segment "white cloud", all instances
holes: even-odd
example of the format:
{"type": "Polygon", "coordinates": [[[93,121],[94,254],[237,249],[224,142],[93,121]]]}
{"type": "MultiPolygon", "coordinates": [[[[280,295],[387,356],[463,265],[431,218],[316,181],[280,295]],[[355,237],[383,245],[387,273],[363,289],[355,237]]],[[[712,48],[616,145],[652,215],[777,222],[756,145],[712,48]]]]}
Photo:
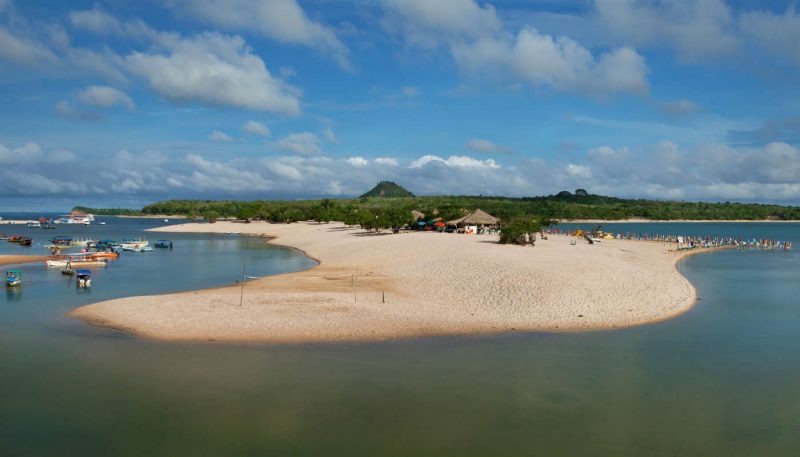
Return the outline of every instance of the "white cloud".
{"type": "MultiPolygon", "coordinates": [[[[800,17],[795,10],[794,5],[790,5],[782,16],[763,11],[754,11],[743,14],[740,18],[740,22],[743,33],[761,48],[773,56],[788,58],[795,66],[800,67],[800,26],[800,17]]],[[[769,62],[774,64],[774,59],[769,62]]]]}
{"type": "Polygon", "coordinates": [[[136,51],[125,57],[126,67],[130,72],[147,80],[152,89],[168,100],[179,103],[196,101],[213,106],[227,106],[296,115],[300,109],[296,89],[271,75],[261,58],[253,54],[241,37],[223,35],[216,33],[205,33],[189,38],[164,40],[162,52],[145,53],[136,51]]]}
{"type": "Polygon", "coordinates": [[[44,68],[58,63],[59,59],[52,51],[42,44],[30,39],[26,37],[17,36],[4,27],[0,27],[0,58],[11,61],[15,63],[27,66],[44,68]]]}
{"type": "Polygon", "coordinates": [[[501,168],[493,159],[480,160],[464,156],[451,156],[446,159],[433,155],[425,155],[413,161],[409,166],[409,168],[421,168],[433,164],[441,164],[448,167],[459,168],[493,169],[501,168]]]}
{"type": "Polygon", "coordinates": [[[398,160],[394,158],[386,157],[380,157],[373,160],[375,164],[393,166],[398,166],[399,164],[398,160]]]}
{"type": "Polygon", "coordinates": [[[347,163],[356,167],[363,167],[368,165],[369,161],[362,157],[352,157],[348,159],[347,158],[347,163]]]}
{"type": "Polygon", "coordinates": [[[293,133],[286,136],[277,142],[277,148],[302,155],[307,155],[318,154],[322,152],[320,139],[314,134],[310,132],[302,132],[300,133],[293,133]]]}
{"type": "Polygon", "coordinates": [[[648,90],[645,59],[629,46],[613,49],[595,56],[587,49],[572,39],[545,34],[528,25],[524,26],[517,32],[505,29],[492,6],[487,4],[482,7],[473,0],[447,0],[442,2],[386,0],[387,14],[386,25],[390,32],[401,34],[409,45],[431,48],[443,47],[449,51],[462,71],[475,76],[485,75],[491,81],[506,79],[525,82],[535,86],[547,86],[560,91],[586,93],[595,96],[612,92],[644,93],[648,90]]]}
{"type": "Polygon", "coordinates": [[[587,178],[591,177],[591,170],[588,166],[584,165],[580,165],[569,163],[566,168],[566,172],[568,175],[580,178],[587,178]]]}
{"type": "Polygon", "coordinates": [[[84,30],[95,34],[118,35],[123,33],[123,26],[117,18],[96,8],[91,10],[73,11],[69,12],[69,21],[73,28],[84,30]]]}
{"type": "Polygon", "coordinates": [[[27,143],[22,146],[14,148],[9,148],[2,144],[0,144],[0,164],[8,165],[11,164],[20,163],[25,164],[38,162],[44,155],[41,146],[35,143],[27,143]]]}
{"type": "Polygon", "coordinates": [[[121,91],[112,87],[92,85],[77,94],[76,98],[82,103],[103,108],[110,108],[117,105],[123,106],[129,110],[133,110],[135,106],[131,98],[121,91]]]}
{"type": "Polygon", "coordinates": [[[736,24],[729,7],[721,0],[691,0],[671,2],[640,0],[595,0],[596,17],[610,35],[617,37],[625,43],[637,46],[666,46],[675,50],[681,58],[693,62],[701,62],[705,59],[732,55],[738,51],[740,40],[737,36],[735,28],[736,24]]]}
{"type": "Polygon", "coordinates": [[[209,134],[208,139],[213,141],[229,143],[233,141],[231,137],[224,133],[216,130],[209,134]]]}
{"type": "Polygon", "coordinates": [[[329,54],[344,68],[350,68],[349,55],[348,50],[331,29],[309,18],[296,0],[185,0],[176,2],[183,12],[218,27],[231,30],[254,32],[287,43],[303,45],[318,49],[329,54]]]}
{"type": "Polygon", "coordinates": [[[488,140],[483,139],[473,138],[466,143],[466,147],[474,151],[488,154],[504,152],[506,150],[504,147],[492,142],[488,140]]]}
{"type": "Polygon", "coordinates": [[[263,136],[269,136],[270,132],[268,128],[263,124],[256,121],[250,120],[241,126],[241,131],[252,135],[263,136]]]}

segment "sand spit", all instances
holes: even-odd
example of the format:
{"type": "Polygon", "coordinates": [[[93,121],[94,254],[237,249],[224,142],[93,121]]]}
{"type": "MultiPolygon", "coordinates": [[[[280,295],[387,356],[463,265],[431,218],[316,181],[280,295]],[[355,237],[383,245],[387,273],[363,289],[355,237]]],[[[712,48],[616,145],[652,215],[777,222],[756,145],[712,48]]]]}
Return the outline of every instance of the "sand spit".
{"type": "Polygon", "coordinates": [[[568,236],[552,236],[532,247],[499,245],[494,236],[445,234],[425,232],[376,235],[338,224],[299,223],[287,225],[263,223],[247,224],[220,222],[214,224],[190,223],[153,229],[160,232],[235,232],[275,237],[270,242],[298,248],[322,263],[311,270],[259,279],[245,285],[243,305],[239,306],[241,288],[237,286],[167,295],[123,298],[80,307],[68,314],[93,324],[121,329],[147,337],[166,340],[200,340],[289,342],[380,340],[419,336],[491,333],[532,330],[586,330],[629,326],[666,319],[689,310],[695,302],[695,289],[674,267],[683,254],[669,251],[666,243],[616,240],[590,245],[582,241],[572,246],[568,236]]]}
{"type": "Polygon", "coordinates": [[[48,258],[46,256],[24,255],[0,255],[0,266],[7,265],[11,265],[29,263],[44,261],[48,258]]]}

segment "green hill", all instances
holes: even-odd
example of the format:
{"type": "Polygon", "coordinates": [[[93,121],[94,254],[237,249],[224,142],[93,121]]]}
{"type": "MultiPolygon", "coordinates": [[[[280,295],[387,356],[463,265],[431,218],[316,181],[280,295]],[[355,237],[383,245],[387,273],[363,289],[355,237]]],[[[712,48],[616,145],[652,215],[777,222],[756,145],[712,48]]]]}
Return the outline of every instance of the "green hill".
{"type": "Polygon", "coordinates": [[[393,182],[387,181],[381,181],[371,190],[361,196],[361,198],[376,197],[392,198],[403,197],[413,197],[413,194],[401,186],[393,182]]]}

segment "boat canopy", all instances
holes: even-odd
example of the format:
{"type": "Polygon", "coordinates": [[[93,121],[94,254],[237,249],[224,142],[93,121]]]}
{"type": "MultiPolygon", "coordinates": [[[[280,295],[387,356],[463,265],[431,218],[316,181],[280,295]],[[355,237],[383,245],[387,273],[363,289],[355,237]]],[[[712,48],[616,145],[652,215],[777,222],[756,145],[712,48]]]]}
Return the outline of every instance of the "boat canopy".
{"type": "Polygon", "coordinates": [[[77,276],[81,276],[88,277],[92,275],[91,270],[85,269],[79,269],[74,271],[77,276]]]}

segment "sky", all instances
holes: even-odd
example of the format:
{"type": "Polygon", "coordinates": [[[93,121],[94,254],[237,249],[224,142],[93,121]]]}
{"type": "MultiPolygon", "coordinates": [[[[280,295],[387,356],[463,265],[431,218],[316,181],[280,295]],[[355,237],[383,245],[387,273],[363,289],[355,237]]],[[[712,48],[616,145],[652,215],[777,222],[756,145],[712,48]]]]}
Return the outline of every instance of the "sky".
{"type": "Polygon", "coordinates": [[[0,0],[0,211],[66,209],[76,205],[134,207],[169,198],[247,199],[356,197],[382,180],[396,181],[416,194],[535,196],[582,188],[592,193],[636,198],[800,204],[800,16],[792,2],[697,0],[662,1],[614,0],[380,0],[349,2],[338,0],[91,0],[0,0]]]}

